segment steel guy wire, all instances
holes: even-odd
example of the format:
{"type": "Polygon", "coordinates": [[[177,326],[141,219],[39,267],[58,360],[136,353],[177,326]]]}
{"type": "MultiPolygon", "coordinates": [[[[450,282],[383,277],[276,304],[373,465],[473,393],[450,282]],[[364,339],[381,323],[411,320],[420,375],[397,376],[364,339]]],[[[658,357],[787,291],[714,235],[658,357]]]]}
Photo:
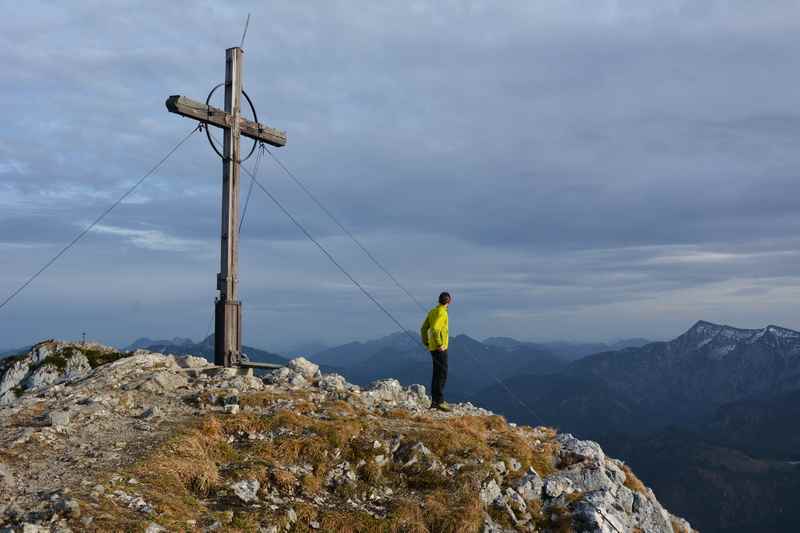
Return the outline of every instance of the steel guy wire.
{"type": "Polygon", "coordinates": [[[215,313],[216,309],[215,306],[212,306],[209,322],[207,329],[206,334],[201,341],[202,342],[204,341],[210,336],[213,324],[214,324],[215,313]]]}
{"type": "MultiPolygon", "coordinates": [[[[241,235],[241,231],[243,224],[248,208],[252,193],[254,184],[253,180],[251,179],[246,197],[246,200],[243,208],[239,226],[239,232],[241,235]]],[[[256,160],[255,160],[253,173],[257,176],[264,148],[264,144],[261,142],[259,151],[256,155],[256,160]]]]}
{"type": "Polygon", "coordinates": [[[283,163],[266,145],[265,149],[275,162],[305,193],[363,252],[369,259],[393,281],[395,285],[399,288],[424,312],[425,308],[396,278],[339,220],[309,189],[297,176],[286,167],[283,163]]]}
{"type": "MultiPolygon", "coordinates": [[[[425,352],[427,349],[418,338],[410,333],[394,315],[371,294],[339,263],[335,259],[330,252],[310,234],[300,222],[256,179],[255,175],[242,165],[242,169],[251,176],[252,182],[257,184],[279,208],[328,258],[341,271],[385,314],[411,339],[414,345],[419,345],[425,352]]],[[[383,271],[412,299],[424,313],[425,309],[419,301],[407,290],[399,282],[338,220],[266,146],[263,147],[273,159],[308,195],[373,261],[383,271]]],[[[544,424],[544,419],[540,416],[490,370],[486,369],[478,357],[465,345],[463,350],[481,367],[505,390],[507,394],[536,419],[544,424]]]]}
{"type": "Polygon", "coordinates": [[[515,393],[510,388],[505,382],[498,378],[495,373],[485,367],[477,356],[465,345],[464,350],[475,362],[478,366],[483,367],[486,372],[505,390],[507,394],[532,415],[537,420],[544,424],[544,419],[540,416],[529,406],[515,393]]]}
{"type": "Polygon", "coordinates": [[[250,176],[252,180],[271,200],[301,231],[351,282],[400,328],[400,330],[410,337],[415,344],[421,344],[421,342],[406,329],[394,316],[388,309],[384,306],[336,260],[333,256],[305,227],[278,199],[263,186],[253,173],[244,164],[239,167],[250,176]]]}
{"type": "MultiPolygon", "coordinates": [[[[306,194],[364,253],[371,261],[393,281],[395,285],[403,291],[417,306],[422,312],[426,312],[425,308],[399,281],[338,219],[280,159],[267,147],[263,147],[275,162],[306,194]]],[[[511,390],[507,384],[501,380],[493,372],[487,371],[501,387],[518,403],[536,419],[544,422],[542,418],[531,408],[515,394],[511,390]]],[[[477,356],[465,345],[464,349],[477,364],[482,367],[484,366],[477,356]]],[[[415,338],[415,341],[420,344],[419,340],[415,338]]],[[[406,330],[401,325],[401,329],[406,330]]]]}
{"type": "Polygon", "coordinates": [[[419,340],[412,336],[390,311],[383,306],[368,290],[352,276],[333,256],[305,227],[300,221],[291,214],[275,196],[266,189],[246,167],[242,166],[241,168],[250,175],[254,182],[272,201],[304,234],[310,241],[316,245],[319,249],[346,277],[406,334],[418,344],[419,340]]]}
{"type": "MultiPolygon", "coordinates": [[[[395,316],[384,306],[338,262],[326,248],[316,239],[309,232],[282,204],[277,198],[264,187],[246,167],[241,167],[250,175],[254,182],[276,205],[327,257],[340,271],[394,323],[398,326],[400,330],[412,340],[413,345],[421,347],[427,353],[427,349],[417,337],[409,332],[395,316]]],[[[523,401],[501,380],[493,373],[489,371],[489,373],[505,391],[536,419],[543,423],[544,421],[538,414],[523,401]]],[[[479,360],[465,344],[464,349],[476,362],[479,366],[483,366],[479,360]]]]}
{"type": "Polygon", "coordinates": [[[104,211],[72,240],[67,244],[54,256],[48,261],[35,273],[31,276],[19,287],[3,300],[0,304],[0,310],[4,307],[21,292],[43,273],[63,255],[76,244],[126,198],[131,194],[149,177],[154,173],[196,132],[202,128],[202,124],[195,127],[181,140],[160,160],[126,191],[123,195],[104,211]]]}

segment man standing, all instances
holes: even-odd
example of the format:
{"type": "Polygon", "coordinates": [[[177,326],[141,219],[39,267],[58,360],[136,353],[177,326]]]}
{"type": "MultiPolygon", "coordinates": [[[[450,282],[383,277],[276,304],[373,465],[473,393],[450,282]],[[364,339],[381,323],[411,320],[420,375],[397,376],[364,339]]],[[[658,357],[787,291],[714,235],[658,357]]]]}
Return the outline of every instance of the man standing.
{"type": "Polygon", "coordinates": [[[439,305],[429,312],[421,327],[421,336],[422,342],[431,353],[433,364],[432,382],[431,389],[432,402],[431,407],[443,411],[451,411],[444,399],[443,392],[447,377],[449,333],[448,326],[448,307],[451,301],[450,293],[442,292],[438,298],[439,305]]]}

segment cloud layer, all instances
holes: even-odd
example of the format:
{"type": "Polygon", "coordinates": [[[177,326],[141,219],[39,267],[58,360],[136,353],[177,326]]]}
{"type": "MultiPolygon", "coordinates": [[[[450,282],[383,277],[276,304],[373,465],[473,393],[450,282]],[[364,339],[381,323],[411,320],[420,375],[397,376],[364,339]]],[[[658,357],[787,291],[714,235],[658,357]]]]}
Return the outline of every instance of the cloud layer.
{"type": "MultiPolygon", "coordinates": [[[[0,24],[3,79],[0,102],[6,118],[0,139],[0,295],[11,292],[157,161],[193,124],[166,111],[162,103],[170,93],[201,99],[224,75],[224,48],[237,44],[246,13],[253,13],[245,47],[245,86],[265,123],[288,131],[289,145],[276,153],[421,300],[431,302],[443,287],[454,292],[453,329],[475,335],[509,335],[533,339],[598,339],[625,336],[671,337],[699,318],[751,327],[774,323],[800,329],[794,305],[800,283],[798,266],[800,117],[797,107],[800,7],[796,2],[680,1],[354,3],[345,1],[316,4],[290,2],[138,4],[125,2],[27,3],[0,24]]],[[[0,313],[0,348],[48,337],[77,337],[82,333],[120,344],[136,336],[205,335],[218,265],[220,162],[199,134],[80,244],[0,313]]],[[[273,349],[312,339],[333,341],[371,337],[392,331],[392,325],[255,189],[243,231],[241,280],[247,342],[273,349]]],[[[267,158],[258,171],[267,185],[413,331],[420,313],[267,158]]]]}

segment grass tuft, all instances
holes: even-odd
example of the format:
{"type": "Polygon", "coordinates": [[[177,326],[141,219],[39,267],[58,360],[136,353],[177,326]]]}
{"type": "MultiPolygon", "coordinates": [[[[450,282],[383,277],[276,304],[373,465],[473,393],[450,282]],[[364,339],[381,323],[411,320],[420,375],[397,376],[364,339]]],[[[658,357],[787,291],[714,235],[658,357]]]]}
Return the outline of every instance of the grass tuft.
{"type": "Polygon", "coordinates": [[[633,472],[628,465],[623,463],[622,465],[622,469],[625,474],[626,478],[623,485],[631,490],[642,494],[646,494],[647,492],[646,486],[644,484],[633,472]]]}

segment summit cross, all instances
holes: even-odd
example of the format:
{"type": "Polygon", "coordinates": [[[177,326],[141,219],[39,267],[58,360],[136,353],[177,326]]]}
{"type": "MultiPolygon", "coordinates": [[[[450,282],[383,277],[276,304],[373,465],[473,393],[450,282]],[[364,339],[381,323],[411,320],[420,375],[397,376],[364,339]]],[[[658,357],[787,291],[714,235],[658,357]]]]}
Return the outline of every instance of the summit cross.
{"type": "Polygon", "coordinates": [[[242,316],[241,303],[238,299],[238,270],[240,179],[240,165],[241,161],[240,140],[241,135],[277,147],[286,145],[286,133],[260,124],[253,108],[255,121],[251,121],[241,116],[241,101],[243,92],[251,106],[248,96],[242,89],[243,50],[239,47],[226,49],[225,104],[224,111],[208,105],[212,92],[204,104],[180,95],[170,96],[165,103],[168,111],[199,121],[207,127],[214,126],[224,129],[223,151],[221,155],[212,142],[212,146],[223,159],[222,221],[221,236],[221,269],[217,276],[216,287],[219,293],[215,301],[215,364],[230,367],[241,365],[241,326],[242,316]]]}

